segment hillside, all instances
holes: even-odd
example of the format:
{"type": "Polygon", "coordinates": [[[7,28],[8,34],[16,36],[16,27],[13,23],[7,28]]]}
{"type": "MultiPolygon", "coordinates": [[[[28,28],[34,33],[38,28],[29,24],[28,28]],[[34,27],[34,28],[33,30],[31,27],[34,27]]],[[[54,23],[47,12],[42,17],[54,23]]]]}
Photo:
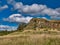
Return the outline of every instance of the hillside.
{"type": "MultiPolygon", "coordinates": [[[[55,30],[53,29],[58,29],[59,31],[60,27],[60,20],[48,20],[40,18],[33,18],[33,20],[32,18],[28,24],[27,23],[25,27],[22,28],[25,30],[31,29],[38,30],[45,28],[50,29],[51,29],[55,30]]],[[[23,25],[24,25],[24,24],[21,25],[19,25],[18,29],[19,31],[22,26],[23,25]]]]}
{"type": "Polygon", "coordinates": [[[15,31],[17,32],[15,32],[4,36],[0,36],[0,45],[60,45],[60,32],[56,31],[51,31],[53,32],[47,31],[39,31],[31,30],[27,31],[29,30],[25,30],[22,32],[15,31]]]}
{"type": "Polygon", "coordinates": [[[19,26],[17,31],[9,33],[10,34],[6,33],[6,35],[0,36],[0,45],[60,45],[60,31],[59,31],[55,29],[59,29],[60,27],[59,28],[60,24],[60,21],[56,20],[49,20],[37,18],[33,18],[33,20],[32,18],[28,24],[24,23],[21,23],[19,26]],[[53,29],[55,30],[50,30],[53,29]],[[42,30],[43,30],[43,31],[42,32],[42,30]]]}
{"type": "Polygon", "coordinates": [[[58,29],[59,28],[59,26],[57,26],[58,25],[60,24],[59,21],[55,21],[55,20],[46,20],[46,19],[34,18],[30,20],[30,22],[28,24],[22,23],[19,25],[18,30],[12,33],[10,33],[6,35],[0,36],[0,45],[60,45],[60,31],[54,29],[58,29]],[[54,27],[56,25],[56,28],[54,27]],[[54,30],[51,30],[53,28],[54,30]],[[42,31],[43,29],[44,31],[42,31]],[[56,25],[56,24],[58,24],[56,25]],[[54,28],[53,27],[54,27],[54,28]]]}

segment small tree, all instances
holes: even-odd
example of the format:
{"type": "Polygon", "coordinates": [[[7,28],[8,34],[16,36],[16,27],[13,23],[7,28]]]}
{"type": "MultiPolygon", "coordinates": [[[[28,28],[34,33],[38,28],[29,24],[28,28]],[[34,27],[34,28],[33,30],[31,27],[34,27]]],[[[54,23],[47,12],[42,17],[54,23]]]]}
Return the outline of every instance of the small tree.
{"type": "Polygon", "coordinates": [[[17,30],[21,31],[24,30],[25,26],[26,28],[26,23],[20,23],[20,25],[19,25],[17,30]]]}

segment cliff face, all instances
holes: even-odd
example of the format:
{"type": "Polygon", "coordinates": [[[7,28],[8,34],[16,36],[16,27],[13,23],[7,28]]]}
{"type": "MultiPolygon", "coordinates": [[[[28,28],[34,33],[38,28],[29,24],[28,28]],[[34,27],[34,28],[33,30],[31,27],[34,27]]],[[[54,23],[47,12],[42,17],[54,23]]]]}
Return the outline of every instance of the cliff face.
{"type": "MultiPolygon", "coordinates": [[[[49,20],[37,18],[32,18],[34,19],[31,19],[29,23],[26,25],[24,29],[32,29],[36,30],[37,27],[37,29],[46,28],[51,28],[56,29],[60,28],[60,21],[58,20],[49,20]]],[[[19,28],[21,28],[20,26],[19,28]]]]}
{"type": "Polygon", "coordinates": [[[26,27],[26,29],[31,29],[42,28],[48,26],[46,24],[48,21],[44,19],[36,18],[35,18],[31,19],[31,20],[26,27]]]}

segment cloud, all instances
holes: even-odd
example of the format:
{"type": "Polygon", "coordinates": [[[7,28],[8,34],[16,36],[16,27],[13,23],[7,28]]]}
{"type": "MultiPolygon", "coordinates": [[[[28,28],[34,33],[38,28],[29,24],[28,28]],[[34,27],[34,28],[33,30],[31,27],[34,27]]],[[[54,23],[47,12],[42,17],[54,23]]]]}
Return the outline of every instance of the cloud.
{"type": "Polygon", "coordinates": [[[17,28],[17,27],[5,25],[0,25],[0,30],[8,30],[8,31],[12,30],[16,30],[17,28]]]}
{"type": "Polygon", "coordinates": [[[47,5],[38,4],[26,5],[25,5],[21,2],[17,2],[12,0],[10,3],[13,7],[13,9],[18,11],[18,12],[27,14],[36,16],[37,15],[43,15],[43,16],[47,14],[49,16],[52,18],[56,18],[57,17],[58,19],[58,15],[60,18],[60,8],[53,9],[46,6],[47,5]],[[12,2],[14,3],[11,3],[12,2]]]}
{"type": "Polygon", "coordinates": [[[47,6],[45,5],[43,5],[34,4],[30,5],[23,5],[23,3],[22,2],[18,2],[14,4],[13,7],[15,10],[19,10],[17,11],[23,13],[27,14],[36,15],[37,14],[41,14],[41,11],[47,8],[47,6]]]}
{"type": "Polygon", "coordinates": [[[28,17],[30,16],[25,17],[20,14],[13,14],[11,15],[7,18],[2,19],[5,21],[14,22],[21,23],[19,22],[27,23],[34,17],[28,17]]]}
{"type": "Polygon", "coordinates": [[[43,5],[34,4],[32,5],[28,6],[30,5],[25,5],[22,10],[22,12],[32,14],[39,14],[41,11],[42,10],[46,8],[46,7],[47,6],[43,5]]]}
{"type": "Polygon", "coordinates": [[[46,17],[42,17],[44,19],[48,19],[46,17]]]}
{"type": "Polygon", "coordinates": [[[0,11],[8,8],[8,5],[3,5],[5,6],[0,6],[0,11]]]}
{"type": "Polygon", "coordinates": [[[60,8],[56,8],[55,10],[60,13],[60,8]]]}
{"type": "Polygon", "coordinates": [[[49,8],[48,9],[44,9],[42,12],[43,14],[47,14],[52,16],[59,15],[59,11],[58,13],[56,10],[49,8]]]}
{"type": "Polygon", "coordinates": [[[15,3],[14,7],[15,11],[16,9],[20,9],[20,11],[23,7],[23,4],[20,2],[16,3],[15,3]],[[15,9],[15,7],[16,7],[16,8],[15,9]]]}

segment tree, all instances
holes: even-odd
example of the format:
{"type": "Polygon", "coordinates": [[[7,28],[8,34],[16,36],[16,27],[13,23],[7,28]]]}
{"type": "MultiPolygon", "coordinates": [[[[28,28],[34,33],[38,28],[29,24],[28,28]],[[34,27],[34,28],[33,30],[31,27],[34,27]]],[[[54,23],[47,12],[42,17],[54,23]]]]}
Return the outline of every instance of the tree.
{"type": "Polygon", "coordinates": [[[25,26],[26,28],[26,23],[20,23],[20,24],[17,29],[17,30],[21,31],[24,30],[25,26]]]}

